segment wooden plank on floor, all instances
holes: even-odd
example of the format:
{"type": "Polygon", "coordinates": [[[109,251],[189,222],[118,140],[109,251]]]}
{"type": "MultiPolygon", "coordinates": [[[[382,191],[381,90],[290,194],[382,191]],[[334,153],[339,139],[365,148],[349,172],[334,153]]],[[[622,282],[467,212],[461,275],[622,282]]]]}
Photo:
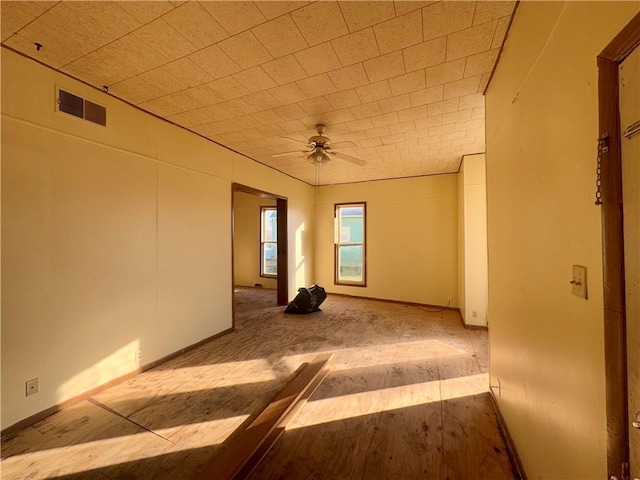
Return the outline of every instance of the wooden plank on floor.
{"type": "Polygon", "coordinates": [[[210,464],[191,478],[219,480],[234,479],[246,464],[252,460],[264,442],[279,425],[314,384],[318,376],[326,376],[330,367],[332,354],[322,354],[314,358],[284,389],[256,418],[242,433],[234,437],[229,443],[224,445],[210,464]]]}

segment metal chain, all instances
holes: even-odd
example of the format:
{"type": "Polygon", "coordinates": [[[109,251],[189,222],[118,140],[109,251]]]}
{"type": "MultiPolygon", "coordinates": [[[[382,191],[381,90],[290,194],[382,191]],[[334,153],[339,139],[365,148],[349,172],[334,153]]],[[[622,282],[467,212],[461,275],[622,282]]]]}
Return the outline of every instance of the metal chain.
{"type": "Polygon", "coordinates": [[[602,162],[602,155],[608,151],[608,133],[605,132],[602,136],[598,138],[597,154],[596,185],[596,198],[595,205],[602,205],[602,168],[601,170],[602,162]]]}

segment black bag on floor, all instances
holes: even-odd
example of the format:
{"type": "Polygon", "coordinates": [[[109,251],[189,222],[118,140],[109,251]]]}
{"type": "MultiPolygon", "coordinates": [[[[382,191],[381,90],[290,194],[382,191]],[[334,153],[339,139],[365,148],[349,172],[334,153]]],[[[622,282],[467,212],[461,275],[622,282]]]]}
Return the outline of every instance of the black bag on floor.
{"type": "Polygon", "coordinates": [[[319,307],[322,302],[326,299],[326,293],[323,287],[317,285],[313,285],[308,289],[303,287],[298,289],[298,293],[294,299],[294,300],[289,303],[284,312],[284,313],[295,314],[308,314],[320,310],[319,307]]]}

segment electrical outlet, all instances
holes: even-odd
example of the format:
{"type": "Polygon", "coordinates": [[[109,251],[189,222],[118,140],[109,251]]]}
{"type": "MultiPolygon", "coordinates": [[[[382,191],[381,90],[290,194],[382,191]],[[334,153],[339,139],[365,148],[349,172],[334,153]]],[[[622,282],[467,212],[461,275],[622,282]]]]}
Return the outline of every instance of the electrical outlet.
{"type": "Polygon", "coordinates": [[[472,316],[473,318],[477,318],[477,311],[472,311],[472,316]]]}
{"type": "Polygon", "coordinates": [[[135,352],[135,361],[137,365],[139,365],[141,364],[142,356],[142,352],[143,351],[139,350],[135,352]]]}
{"type": "Polygon", "coordinates": [[[39,389],[39,380],[40,379],[36,378],[26,382],[26,396],[30,396],[35,394],[38,393],[39,389]]]}
{"type": "Polygon", "coordinates": [[[451,302],[451,297],[447,297],[447,304],[448,306],[451,302]]]}

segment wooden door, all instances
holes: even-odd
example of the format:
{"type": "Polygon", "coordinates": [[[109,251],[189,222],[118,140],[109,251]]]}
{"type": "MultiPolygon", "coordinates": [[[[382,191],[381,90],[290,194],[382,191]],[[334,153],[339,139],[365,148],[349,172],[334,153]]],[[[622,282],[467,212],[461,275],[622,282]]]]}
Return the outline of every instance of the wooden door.
{"type": "Polygon", "coordinates": [[[630,471],[632,479],[640,479],[640,418],[636,418],[640,413],[640,130],[634,133],[634,125],[640,129],[640,46],[619,65],[620,113],[623,193],[625,288],[626,319],[629,434],[630,471]]]}

